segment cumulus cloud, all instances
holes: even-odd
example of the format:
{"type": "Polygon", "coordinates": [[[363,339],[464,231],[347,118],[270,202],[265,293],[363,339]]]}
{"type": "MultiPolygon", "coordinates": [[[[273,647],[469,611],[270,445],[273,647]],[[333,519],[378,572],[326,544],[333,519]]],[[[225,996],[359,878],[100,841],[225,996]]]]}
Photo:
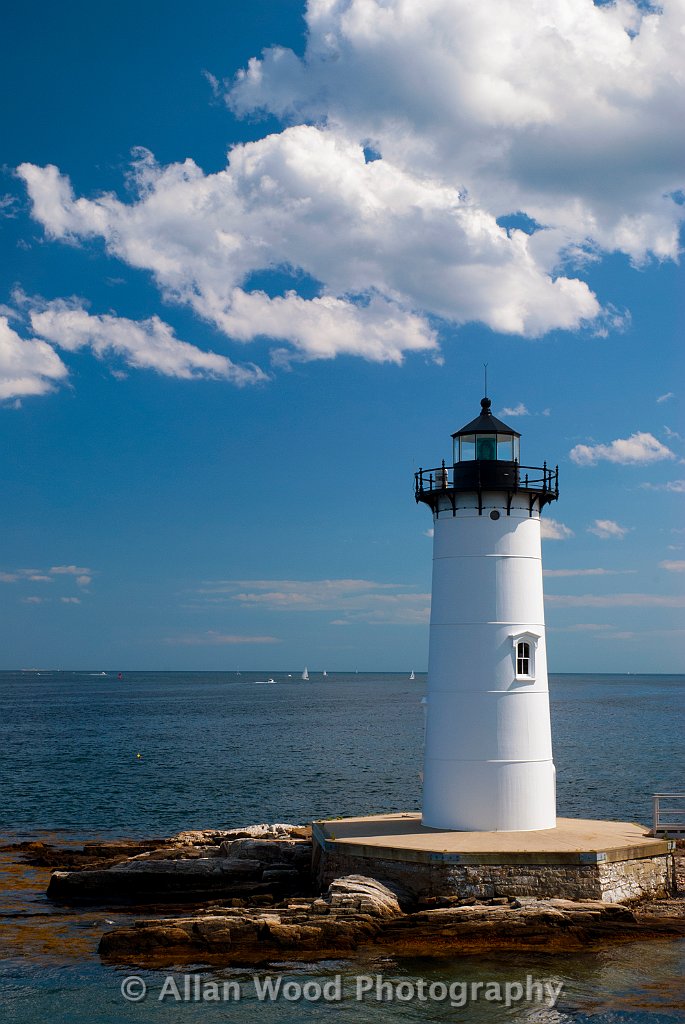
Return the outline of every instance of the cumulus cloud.
{"type": "Polygon", "coordinates": [[[351,350],[371,360],[400,362],[404,352],[436,349],[436,337],[425,313],[459,323],[477,319],[499,331],[539,336],[551,327],[574,328],[600,314],[599,304],[584,282],[550,273],[535,260],[527,233],[500,228],[494,214],[478,206],[451,183],[380,160],[366,163],[363,145],[332,128],[300,125],[252,143],[233,147],[226,170],[207,176],[191,161],[159,168],[149,153],[140,154],[133,170],[139,193],[135,202],[125,204],[109,193],[92,199],[75,198],[69,181],[54,166],[21,165],[18,170],[29,191],[34,213],[50,237],[66,240],[103,238],[110,252],[134,266],[151,270],[167,298],[184,302],[235,340],[248,341],[263,334],[292,343],[300,358],[322,358],[351,350]],[[296,275],[304,273],[319,283],[320,294],[306,300],[292,290],[278,296],[246,287],[255,273],[276,268],[296,275]],[[331,328],[331,319],[342,321],[334,339],[324,344],[317,335],[331,328]]]}
{"type": "Polygon", "coordinates": [[[574,536],[573,531],[564,524],[552,518],[541,518],[541,536],[543,540],[567,540],[574,536]]]}
{"type": "Polygon", "coordinates": [[[685,572],[685,561],[681,560],[664,560],[659,563],[659,567],[665,570],[673,572],[685,572]]]}
{"type": "Polygon", "coordinates": [[[113,354],[122,358],[131,367],[152,369],[162,375],[186,379],[202,377],[227,379],[239,385],[266,380],[265,374],[254,365],[238,366],[225,356],[205,351],[175,337],[173,329],[156,316],[140,322],[110,315],[92,315],[79,305],[59,300],[43,304],[42,308],[29,312],[34,333],[71,352],[88,346],[99,359],[113,354]]]}
{"type": "Polygon", "coordinates": [[[307,47],[303,60],[281,47],[271,47],[237,76],[227,100],[238,114],[263,109],[293,121],[312,120],[332,125],[349,136],[369,139],[383,160],[460,183],[473,202],[501,215],[520,213],[546,230],[538,232],[539,258],[554,261],[567,246],[623,251],[638,262],[650,253],[675,259],[680,218],[677,194],[683,183],[683,143],[671,129],[685,114],[681,79],[684,11],[678,0],[666,0],[658,12],[630,2],[596,5],[590,0],[551,0],[547,3],[522,5],[513,0],[435,0],[421,5],[397,0],[310,0],[307,7],[307,47]]]}
{"type": "Polygon", "coordinates": [[[592,533],[601,539],[622,539],[630,532],[630,528],[624,527],[614,521],[606,519],[596,519],[591,526],[587,527],[587,532],[592,533]]]}
{"type": "Polygon", "coordinates": [[[637,432],[624,439],[617,439],[607,444],[579,444],[570,451],[570,459],[580,466],[588,466],[593,465],[602,460],[623,465],[633,465],[644,464],[662,460],[675,458],[674,453],[650,433],[644,432],[637,432]]]}
{"type": "Polygon", "coordinates": [[[159,167],[148,152],[139,150],[130,175],[137,192],[127,203],[110,193],[79,198],[56,166],[20,165],[34,215],[51,238],[70,242],[103,241],[110,255],[153,274],[166,299],[186,304],[237,343],[265,336],[283,343],[276,360],[332,358],[342,353],[399,364],[408,352],[436,353],[438,322],[481,322],[496,331],[533,337],[554,329],[615,326],[622,318],[600,302],[573,268],[607,252],[622,252],[635,262],[676,258],[683,207],[685,140],[672,126],[685,121],[681,71],[685,58],[685,14],[681,0],[666,0],[658,11],[629,0],[597,5],[590,0],[559,0],[523,5],[513,0],[429,0],[308,0],[306,55],[275,46],[250,61],[228,88],[227,101],[239,116],[265,110],[283,119],[284,130],[232,149],[225,169],[207,175],[191,160],[159,167]],[[275,271],[293,287],[259,283],[259,274],[275,271]],[[297,293],[304,276],[308,296],[297,293]]]}
{"type": "Polygon", "coordinates": [[[512,417],[525,416],[530,414],[526,406],[521,401],[518,404],[512,407],[504,407],[498,415],[512,417]]]}
{"type": "Polygon", "coordinates": [[[333,611],[342,612],[346,622],[357,621],[378,624],[425,624],[430,618],[430,594],[416,593],[412,589],[400,584],[390,584],[361,579],[326,579],[321,580],[228,580],[206,581],[197,593],[206,596],[211,603],[236,602],[245,607],[285,612],[312,612],[333,611]]]}
{"type": "Polygon", "coordinates": [[[44,341],[35,338],[23,339],[10,327],[6,316],[0,316],[0,400],[45,394],[54,390],[56,385],[64,381],[68,375],[67,368],[52,347],[44,341]]]}

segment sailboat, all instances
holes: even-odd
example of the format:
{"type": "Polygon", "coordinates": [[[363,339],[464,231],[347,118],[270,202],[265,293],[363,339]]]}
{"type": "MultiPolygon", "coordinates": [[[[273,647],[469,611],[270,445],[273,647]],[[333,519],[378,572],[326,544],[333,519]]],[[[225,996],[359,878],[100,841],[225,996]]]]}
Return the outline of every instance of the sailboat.
{"type": "Polygon", "coordinates": [[[308,681],[309,677],[308,668],[305,666],[304,670],[301,677],[303,681],[308,681]]]}
{"type": "Polygon", "coordinates": [[[412,670],[409,678],[411,681],[415,680],[415,674],[413,670],[412,670]]]}
{"type": "Polygon", "coordinates": [[[324,678],[327,677],[327,671],[325,670],[323,670],[323,674],[322,672],[324,678]]]}

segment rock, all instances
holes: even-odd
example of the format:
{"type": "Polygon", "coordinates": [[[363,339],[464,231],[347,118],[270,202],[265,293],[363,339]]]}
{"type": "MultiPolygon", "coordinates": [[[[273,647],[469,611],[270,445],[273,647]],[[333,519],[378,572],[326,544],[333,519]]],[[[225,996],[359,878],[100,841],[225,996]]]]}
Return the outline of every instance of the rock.
{"type": "Polygon", "coordinates": [[[167,839],[153,839],[149,840],[129,840],[88,842],[80,849],[72,847],[59,847],[39,841],[15,843],[6,848],[17,852],[22,861],[31,865],[49,867],[62,870],[88,868],[105,868],[135,856],[173,849],[174,843],[167,839]]]}
{"type": "Polygon", "coordinates": [[[303,899],[272,910],[218,908],[202,916],[138,922],[135,926],[115,929],[102,936],[99,953],[108,961],[157,965],[190,962],[197,959],[218,964],[260,964],[276,959],[322,959],[353,955],[450,956],[487,950],[574,950],[600,946],[608,941],[634,940],[644,934],[633,913],[625,907],[593,901],[579,903],[563,900],[530,900],[518,909],[508,904],[451,907],[403,913],[396,895],[381,882],[362,876],[350,876],[333,881],[325,898],[303,899]]]}
{"type": "Polygon", "coordinates": [[[81,849],[60,850],[45,843],[25,843],[12,848],[31,863],[80,869],[54,871],[48,891],[49,897],[66,902],[91,901],[102,905],[194,902],[193,912],[182,916],[139,921],[103,934],[100,950],[104,958],[120,962],[160,965],[195,961],[255,965],[277,959],[321,959],[355,955],[376,958],[385,954],[417,957],[499,950],[574,950],[641,938],[685,935],[685,898],[653,902],[634,912],[619,904],[526,897],[415,897],[388,882],[358,874],[334,879],[323,896],[312,891],[311,830],[298,825],[255,825],[244,829],[187,831],[171,839],[88,843],[81,849]]]}
{"type": "Polygon", "coordinates": [[[71,872],[53,872],[47,891],[48,898],[59,901],[84,900],[113,903],[122,902],[174,902],[180,899],[200,899],[218,895],[233,896],[263,892],[266,887],[261,880],[263,868],[259,861],[241,860],[233,861],[221,858],[205,858],[174,860],[154,860],[134,858],[105,870],[86,870],[71,872]]]}
{"type": "Polygon", "coordinates": [[[231,841],[239,839],[299,839],[311,841],[311,826],[306,826],[278,823],[274,824],[264,823],[228,830],[198,830],[181,832],[174,838],[175,842],[202,845],[212,843],[217,845],[224,841],[231,841]]]}
{"type": "Polygon", "coordinates": [[[278,861],[298,864],[309,867],[311,861],[312,851],[311,841],[303,840],[294,840],[289,838],[257,839],[247,837],[228,841],[223,841],[220,845],[220,852],[221,856],[237,859],[245,858],[259,860],[266,864],[278,861]]]}
{"type": "MultiPolygon", "coordinates": [[[[102,859],[103,844],[90,844],[89,859],[81,870],[54,872],[48,888],[48,898],[64,902],[85,900],[112,903],[200,901],[219,896],[241,898],[270,895],[273,888],[279,897],[306,893],[310,891],[311,831],[298,825],[256,825],[246,829],[181,833],[172,840],[165,840],[154,846],[146,845],[133,848],[128,844],[111,844],[109,859],[102,859]]],[[[43,847],[29,851],[33,857],[46,858],[43,847]]]]}
{"type": "Polygon", "coordinates": [[[263,870],[261,877],[263,882],[281,885],[297,885],[300,880],[300,873],[296,870],[288,868],[277,868],[263,870]]]}
{"type": "Polygon", "coordinates": [[[359,875],[350,875],[333,881],[330,885],[325,900],[331,910],[352,909],[357,913],[367,914],[380,918],[390,918],[402,915],[402,911],[396,894],[383,884],[375,879],[359,875]]]}

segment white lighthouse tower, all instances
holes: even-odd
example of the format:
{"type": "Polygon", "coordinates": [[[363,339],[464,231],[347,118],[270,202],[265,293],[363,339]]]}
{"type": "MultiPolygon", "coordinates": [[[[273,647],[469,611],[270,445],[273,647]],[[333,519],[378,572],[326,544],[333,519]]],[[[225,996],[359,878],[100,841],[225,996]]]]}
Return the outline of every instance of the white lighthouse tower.
{"type": "Polygon", "coordinates": [[[552,757],[542,584],[540,514],[544,506],[558,497],[558,469],[520,465],[520,434],[492,415],[490,399],[482,399],[480,415],[453,435],[453,464],[416,473],[416,499],[430,506],[434,521],[434,548],[424,775],[423,824],[436,829],[470,831],[510,831],[550,829],[556,826],[555,770],[552,757]]]}

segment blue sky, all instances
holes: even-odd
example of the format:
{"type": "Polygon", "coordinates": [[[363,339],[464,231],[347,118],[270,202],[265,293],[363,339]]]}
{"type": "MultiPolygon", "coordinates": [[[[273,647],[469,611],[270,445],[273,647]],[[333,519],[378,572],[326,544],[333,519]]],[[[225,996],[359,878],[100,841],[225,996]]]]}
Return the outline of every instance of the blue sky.
{"type": "Polygon", "coordinates": [[[485,361],[493,410],[521,431],[523,462],[560,464],[561,499],[546,512],[544,559],[550,663],[552,671],[682,671],[685,549],[681,226],[685,183],[682,8],[672,0],[660,7],[554,0],[545,8],[484,0],[477,8],[463,0],[318,0],[188,5],[123,2],[110,9],[74,2],[67,11],[46,3],[6,14],[8,49],[0,69],[5,97],[0,214],[0,407],[2,667],[208,668],[421,670],[426,666],[431,562],[430,517],[412,498],[413,471],[449,456],[449,434],[478,413],[485,361]]]}

